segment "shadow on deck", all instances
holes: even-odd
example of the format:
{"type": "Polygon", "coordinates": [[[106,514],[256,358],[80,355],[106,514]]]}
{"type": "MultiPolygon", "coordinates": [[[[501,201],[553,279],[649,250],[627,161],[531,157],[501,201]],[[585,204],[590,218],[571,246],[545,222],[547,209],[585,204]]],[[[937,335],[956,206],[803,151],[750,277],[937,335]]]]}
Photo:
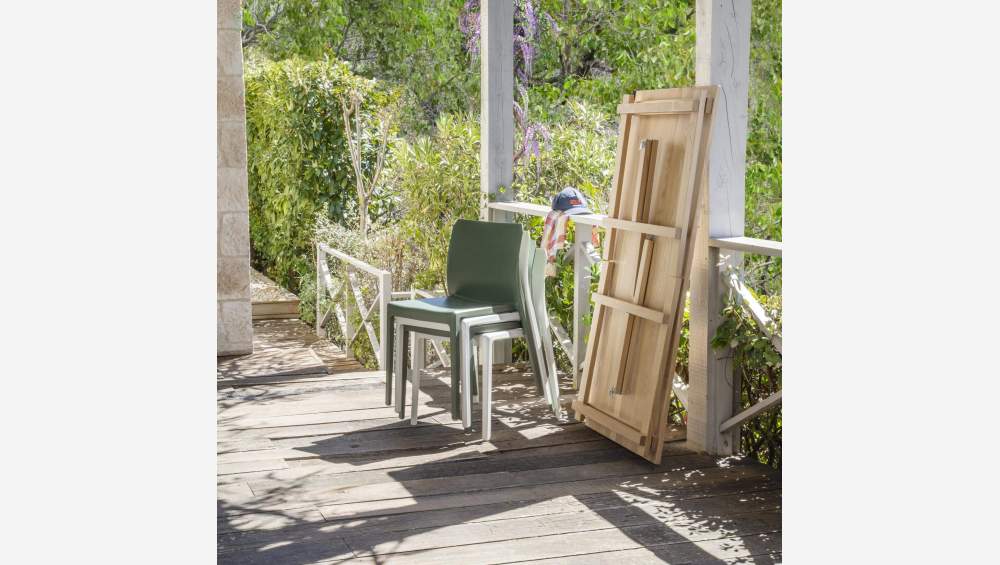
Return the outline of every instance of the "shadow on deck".
{"type": "Polygon", "coordinates": [[[413,427],[384,405],[383,374],[358,369],[268,376],[265,371],[293,365],[282,354],[316,346],[332,354],[329,344],[306,343],[310,329],[296,320],[256,324],[260,350],[272,353],[260,366],[245,364],[247,375],[229,359],[220,359],[218,435],[218,563],[524,563],[774,563],[781,560],[781,476],[767,467],[735,458],[722,459],[686,452],[667,444],[662,464],[656,467],[574,421],[556,422],[536,391],[531,374],[516,366],[497,367],[493,441],[481,442],[477,424],[468,434],[449,415],[450,400],[446,374],[430,372],[420,398],[421,423],[413,427]]]}

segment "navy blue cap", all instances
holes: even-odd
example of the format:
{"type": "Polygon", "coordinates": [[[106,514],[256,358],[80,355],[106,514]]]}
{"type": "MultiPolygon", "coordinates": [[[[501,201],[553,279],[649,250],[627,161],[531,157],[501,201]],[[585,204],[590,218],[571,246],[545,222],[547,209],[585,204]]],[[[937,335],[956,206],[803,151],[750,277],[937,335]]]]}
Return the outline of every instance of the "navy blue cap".
{"type": "Polygon", "coordinates": [[[582,193],[575,188],[570,187],[566,187],[552,198],[551,210],[562,211],[569,215],[588,214],[592,214],[587,205],[586,199],[582,193]]]}

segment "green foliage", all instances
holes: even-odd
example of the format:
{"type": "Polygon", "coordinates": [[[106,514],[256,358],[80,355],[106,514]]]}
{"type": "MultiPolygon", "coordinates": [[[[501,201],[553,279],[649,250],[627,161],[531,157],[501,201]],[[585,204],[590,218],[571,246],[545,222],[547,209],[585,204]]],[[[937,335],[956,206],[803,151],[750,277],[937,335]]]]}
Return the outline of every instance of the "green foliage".
{"type": "MultiPolygon", "coordinates": [[[[740,382],[740,404],[737,410],[742,410],[771,395],[781,389],[782,360],[780,354],[739,304],[730,301],[723,310],[723,321],[712,341],[713,347],[723,350],[729,348],[733,365],[740,382]]],[[[779,407],[764,412],[743,425],[741,433],[741,451],[755,456],[762,462],[777,468],[781,468],[781,409],[779,407]]],[[[781,298],[758,296],[762,304],[775,321],[772,331],[780,335],[781,298]]]]}
{"type": "Polygon", "coordinates": [[[427,133],[439,115],[446,112],[474,112],[478,110],[479,73],[469,73],[469,58],[462,48],[463,38],[456,24],[464,0],[252,0],[247,2],[244,11],[244,38],[259,23],[273,22],[265,29],[257,26],[256,39],[249,43],[274,60],[293,57],[345,61],[355,73],[397,85],[404,89],[408,102],[400,107],[403,127],[415,133],[427,133]]]}
{"type": "Polygon", "coordinates": [[[533,90],[533,100],[547,99],[551,104],[579,97],[597,105],[612,118],[623,94],[642,89],[663,88],[691,85],[694,78],[695,20],[692,0],[542,0],[540,8],[552,18],[554,26],[543,36],[535,69],[536,84],[533,90]]]}
{"type": "Polygon", "coordinates": [[[480,139],[478,118],[470,115],[446,115],[439,118],[433,136],[422,136],[412,141],[400,141],[394,151],[394,161],[387,177],[390,189],[402,212],[401,223],[402,232],[426,258],[426,265],[415,277],[416,286],[426,289],[444,288],[446,271],[448,244],[453,224],[459,219],[475,219],[479,217],[480,198],[479,143],[480,139]]]}
{"type": "Polygon", "coordinates": [[[617,127],[593,106],[581,101],[573,100],[566,105],[566,111],[555,121],[545,124],[551,135],[551,141],[542,144],[538,155],[525,160],[517,174],[514,186],[516,199],[548,205],[552,196],[567,186],[578,188],[587,198],[593,210],[602,213],[606,210],[614,165],[617,127]]]}
{"type": "MultiPolygon", "coordinates": [[[[338,95],[346,89],[355,89],[373,94],[365,98],[373,104],[386,104],[387,97],[375,95],[377,88],[373,82],[353,75],[342,63],[289,59],[278,62],[263,60],[249,63],[246,74],[246,94],[250,231],[254,262],[278,283],[297,292],[300,277],[313,271],[313,241],[314,219],[317,213],[352,225],[357,214],[352,171],[344,138],[338,95]]],[[[372,208],[378,213],[386,208],[386,201],[376,198],[372,208]]]]}
{"type": "MultiPolygon", "coordinates": [[[[782,99],[781,0],[756,0],[753,4],[751,20],[750,89],[749,129],[746,157],[746,234],[751,237],[780,241],[782,237],[782,167],[781,106],[782,99]]],[[[747,283],[769,295],[781,295],[781,260],[759,256],[748,256],[746,260],[747,283]]]]}
{"type": "Polygon", "coordinates": [[[349,62],[357,73],[403,86],[408,92],[410,103],[403,107],[402,119],[405,127],[414,133],[426,133],[443,112],[474,112],[478,110],[479,88],[478,73],[469,73],[468,57],[462,49],[463,39],[456,23],[464,0],[345,0],[344,4],[347,39],[335,56],[349,62]]]}
{"type": "Polygon", "coordinates": [[[342,2],[338,0],[243,0],[243,47],[257,46],[268,58],[276,60],[294,57],[318,59],[342,42],[343,29],[347,21],[342,2]]]}

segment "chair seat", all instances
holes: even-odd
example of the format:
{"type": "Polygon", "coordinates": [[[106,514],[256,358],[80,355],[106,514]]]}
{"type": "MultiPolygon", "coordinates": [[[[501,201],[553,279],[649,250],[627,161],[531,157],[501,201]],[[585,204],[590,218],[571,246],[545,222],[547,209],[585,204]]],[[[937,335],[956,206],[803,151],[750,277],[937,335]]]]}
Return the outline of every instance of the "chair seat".
{"type": "Polygon", "coordinates": [[[389,302],[388,307],[388,316],[393,317],[407,317],[427,321],[447,324],[454,329],[463,318],[511,312],[517,311],[514,304],[491,304],[467,299],[456,296],[445,296],[429,298],[389,302]]]}

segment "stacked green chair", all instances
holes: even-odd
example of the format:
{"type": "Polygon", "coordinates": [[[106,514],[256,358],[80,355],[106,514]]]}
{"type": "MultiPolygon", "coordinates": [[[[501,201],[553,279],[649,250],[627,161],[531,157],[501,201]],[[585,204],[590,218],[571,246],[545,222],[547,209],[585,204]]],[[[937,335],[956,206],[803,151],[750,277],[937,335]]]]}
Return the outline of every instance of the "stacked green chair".
{"type": "MultiPolygon", "coordinates": [[[[552,342],[549,334],[545,296],[544,273],[546,258],[543,250],[536,248],[528,237],[525,243],[530,247],[526,257],[533,257],[526,272],[522,271],[522,291],[525,297],[529,318],[514,325],[494,323],[510,319],[518,314],[497,314],[463,319],[462,324],[461,341],[462,349],[461,354],[463,389],[474,390],[475,384],[471,381],[473,372],[464,367],[474,367],[472,360],[473,344],[488,336],[488,343],[504,338],[523,337],[528,343],[528,350],[538,354],[532,358],[539,361],[534,367],[536,382],[557,419],[563,419],[560,403],[558,379],[552,342]]],[[[479,349],[483,364],[484,387],[489,385],[487,376],[492,374],[492,355],[480,345],[479,349]]],[[[463,427],[467,428],[471,425],[472,395],[462,394],[463,427]]],[[[483,425],[484,439],[489,440],[489,390],[483,390],[483,425]]],[[[415,376],[414,407],[418,394],[416,387],[420,376],[415,376]]]]}
{"type": "MultiPolygon", "coordinates": [[[[447,271],[447,296],[390,302],[387,309],[387,324],[393,334],[386,341],[386,405],[393,404],[393,368],[400,363],[407,348],[410,328],[417,327],[420,332],[449,338],[453,358],[459,357],[461,322],[466,318],[517,312],[521,321],[534,319],[527,309],[530,304],[522,292],[523,276],[533,260],[530,236],[517,224],[459,220],[453,228],[449,247],[447,271]]],[[[460,392],[462,363],[453,359],[451,366],[451,412],[454,419],[461,418],[460,392]]],[[[529,357],[537,379],[541,385],[542,367],[538,354],[529,347],[529,357]]],[[[405,418],[404,390],[397,390],[399,418],[405,418]]],[[[484,330],[512,327],[509,321],[479,329],[484,330]]],[[[400,389],[405,388],[405,365],[397,368],[404,377],[400,389]]],[[[524,324],[530,333],[532,324],[524,324]]]]}

